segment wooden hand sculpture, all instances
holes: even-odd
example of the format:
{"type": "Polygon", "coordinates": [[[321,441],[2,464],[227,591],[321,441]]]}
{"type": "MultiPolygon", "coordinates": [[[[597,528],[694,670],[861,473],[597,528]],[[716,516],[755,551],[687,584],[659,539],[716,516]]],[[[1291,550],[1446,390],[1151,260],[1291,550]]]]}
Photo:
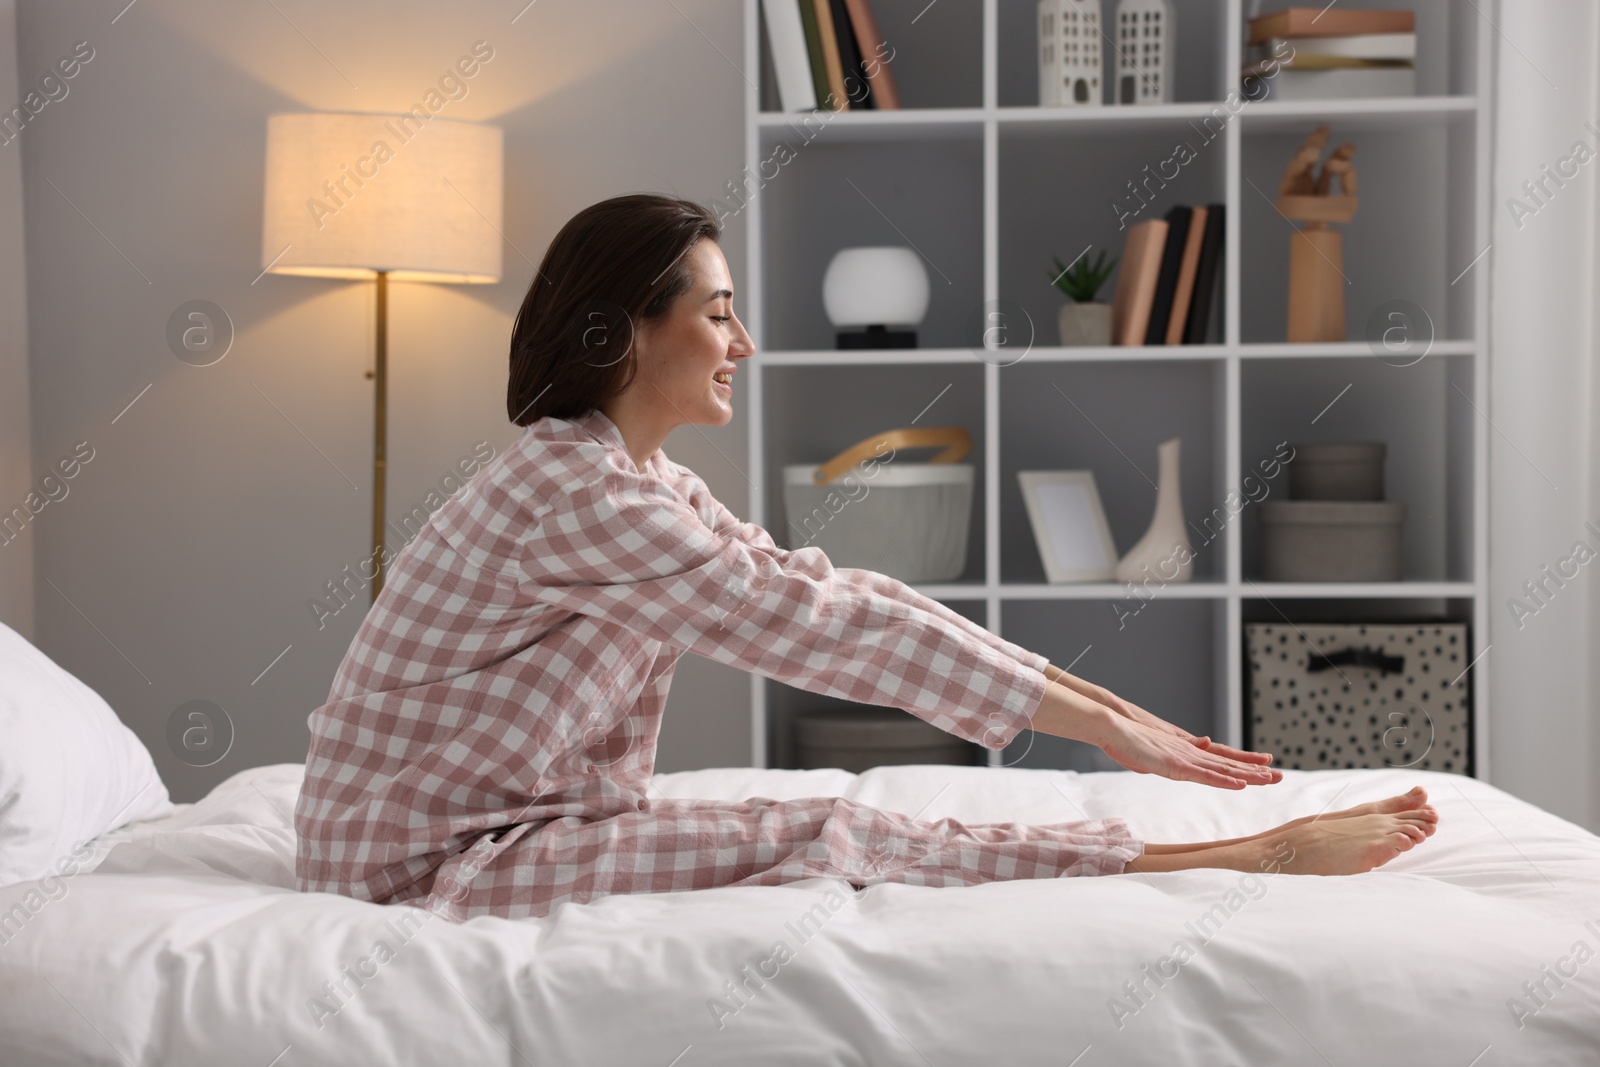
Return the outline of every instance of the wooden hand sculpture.
{"type": "Polygon", "coordinates": [[[1351,161],[1354,151],[1354,145],[1347,142],[1337,147],[1324,163],[1323,168],[1317,180],[1316,196],[1329,196],[1332,178],[1336,175],[1339,179],[1341,193],[1347,196],[1354,197],[1357,191],[1356,171],[1351,161]]]}
{"type": "Polygon", "coordinates": [[[1276,207],[1286,218],[1306,224],[1291,235],[1291,248],[1287,337],[1291,342],[1340,341],[1345,339],[1343,287],[1349,283],[1342,270],[1342,235],[1330,225],[1350,222],[1356,211],[1357,174],[1352,159],[1355,147],[1347,141],[1332,150],[1318,172],[1317,164],[1331,131],[1321,124],[1310,133],[1285,167],[1276,207]],[[1340,193],[1331,192],[1336,178],[1340,193]]]}
{"type": "Polygon", "coordinates": [[[1316,188],[1316,179],[1313,173],[1330,133],[1329,126],[1320,125],[1309,134],[1286,167],[1280,185],[1279,198],[1292,195],[1312,195],[1316,188]]]}

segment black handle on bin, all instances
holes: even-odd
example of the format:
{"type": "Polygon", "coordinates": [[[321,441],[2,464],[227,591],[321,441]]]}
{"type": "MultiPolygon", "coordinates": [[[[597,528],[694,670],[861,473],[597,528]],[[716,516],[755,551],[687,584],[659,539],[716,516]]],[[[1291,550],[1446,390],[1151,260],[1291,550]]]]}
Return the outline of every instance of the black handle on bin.
{"type": "Polygon", "coordinates": [[[1404,656],[1387,656],[1382,649],[1359,648],[1349,648],[1329,654],[1312,651],[1308,659],[1307,672],[1316,672],[1341,666],[1356,666],[1380,671],[1384,674],[1404,672],[1404,656]]]}

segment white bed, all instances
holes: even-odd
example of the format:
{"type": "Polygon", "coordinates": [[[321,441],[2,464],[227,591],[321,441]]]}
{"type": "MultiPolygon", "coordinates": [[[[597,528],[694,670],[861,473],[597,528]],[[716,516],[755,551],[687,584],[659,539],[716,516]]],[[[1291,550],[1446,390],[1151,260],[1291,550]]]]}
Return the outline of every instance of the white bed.
{"type": "Polygon", "coordinates": [[[1222,870],[1008,882],[954,890],[882,884],[856,893],[841,881],[610,898],[560,909],[544,920],[396,923],[428,913],[293,891],[291,811],[303,768],[286,764],[241,771],[199,802],[102,836],[87,869],[63,880],[40,907],[39,882],[0,888],[0,1061],[8,1067],[41,1064],[576,1064],[691,1065],[708,1064],[1302,1064],[1600,1064],[1600,913],[1600,838],[1472,778],[1411,771],[1288,772],[1281,784],[1234,793],[1149,776],[921,766],[867,772],[718,769],[656,776],[661,794],[686,797],[842,795],[928,819],[1052,822],[1120,814],[1148,841],[1223,838],[1425,784],[1442,815],[1437,835],[1381,870],[1357,877],[1249,876],[1222,870]],[[1201,948],[1185,961],[1172,955],[1180,937],[1201,948]],[[1123,983],[1144,979],[1143,1003],[1129,998],[1123,983]],[[1543,981],[1542,1006],[1523,986],[1543,981]]]}

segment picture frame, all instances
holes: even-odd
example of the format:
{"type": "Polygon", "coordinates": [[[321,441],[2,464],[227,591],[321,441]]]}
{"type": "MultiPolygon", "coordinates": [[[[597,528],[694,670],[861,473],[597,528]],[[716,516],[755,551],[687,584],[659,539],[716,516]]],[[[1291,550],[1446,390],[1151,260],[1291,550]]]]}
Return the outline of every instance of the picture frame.
{"type": "Polygon", "coordinates": [[[1051,584],[1114,580],[1118,557],[1092,470],[1059,470],[1055,471],[1018,471],[1018,477],[1047,579],[1051,584]]]}

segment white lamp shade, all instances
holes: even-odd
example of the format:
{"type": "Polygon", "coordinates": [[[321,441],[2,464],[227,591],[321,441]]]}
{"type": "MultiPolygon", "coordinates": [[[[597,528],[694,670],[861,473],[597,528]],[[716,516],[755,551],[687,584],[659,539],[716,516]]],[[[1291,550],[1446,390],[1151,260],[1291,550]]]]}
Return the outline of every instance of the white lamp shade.
{"type": "Polygon", "coordinates": [[[366,279],[386,270],[394,280],[475,283],[497,283],[502,271],[503,134],[500,128],[433,117],[420,107],[407,114],[317,113],[273,115],[268,121],[261,267],[275,273],[366,279]]]}
{"type": "Polygon", "coordinates": [[[824,275],[823,297],[826,314],[836,328],[877,325],[892,326],[917,326],[925,316],[929,301],[929,280],[921,257],[910,248],[890,246],[844,248],[833,257],[824,275]]]}

